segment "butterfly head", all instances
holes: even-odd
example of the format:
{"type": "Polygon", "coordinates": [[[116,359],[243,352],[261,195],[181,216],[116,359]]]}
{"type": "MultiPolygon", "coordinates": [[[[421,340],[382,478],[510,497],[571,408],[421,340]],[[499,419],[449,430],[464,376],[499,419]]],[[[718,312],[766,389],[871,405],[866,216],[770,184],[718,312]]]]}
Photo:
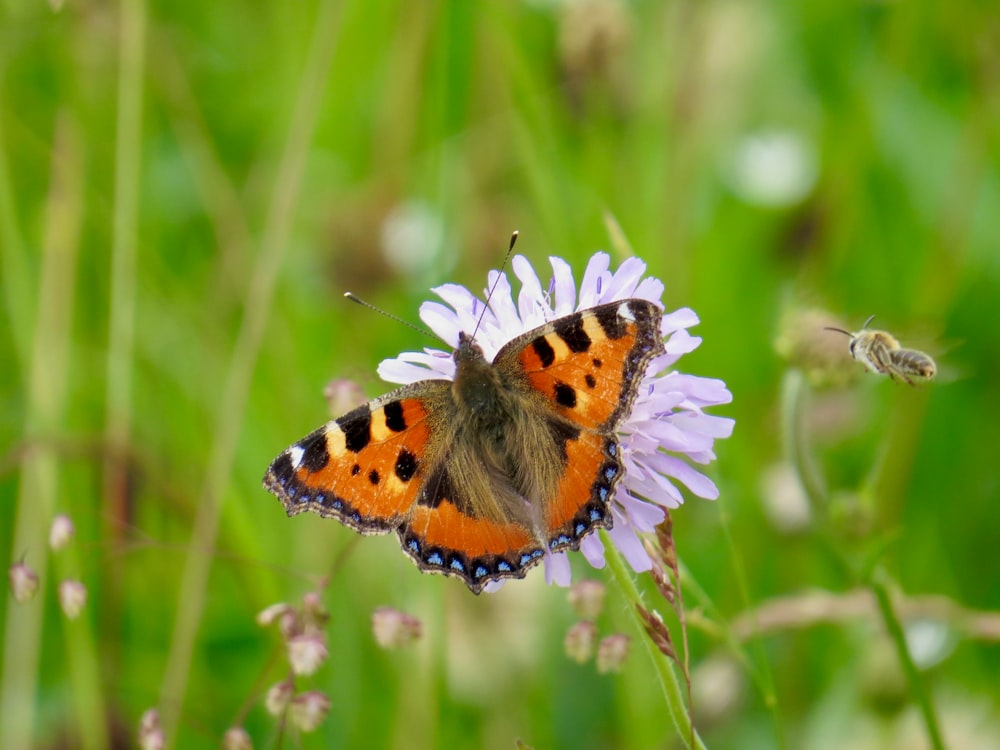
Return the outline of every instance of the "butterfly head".
{"type": "Polygon", "coordinates": [[[481,348],[475,341],[472,335],[468,334],[463,331],[459,333],[459,343],[453,354],[457,367],[465,363],[475,361],[485,361],[485,357],[481,348]]]}

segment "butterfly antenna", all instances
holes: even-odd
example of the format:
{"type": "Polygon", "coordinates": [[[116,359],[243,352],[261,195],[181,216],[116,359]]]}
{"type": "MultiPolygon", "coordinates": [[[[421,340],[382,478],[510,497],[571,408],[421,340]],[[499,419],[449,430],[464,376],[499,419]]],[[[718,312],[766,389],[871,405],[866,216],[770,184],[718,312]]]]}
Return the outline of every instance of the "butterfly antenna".
{"type": "Polygon", "coordinates": [[[445,343],[441,338],[432,332],[384,310],[358,297],[351,292],[344,293],[345,298],[407,327],[429,337],[445,343]]]}
{"type": "MultiPolygon", "coordinates": [[[[474,339],[482,322],[484,316],[489,307],[489,303],[501,277],[502,276],[498,273],[487,293],[486,304],[481,312],[471,338],[474,339]]],[[[510,258],[519,234],[518,230],[514,230],[510,238],[508,250],[501,266],[500,271],[502,272],[510,258]]]]}
{"type": "Polygon", "coordinates": [[[876,317],[875,314],[871,314],[866,320],[862,327],[862,330],[867,329],[868,326],[875,317],[876,317]]]}

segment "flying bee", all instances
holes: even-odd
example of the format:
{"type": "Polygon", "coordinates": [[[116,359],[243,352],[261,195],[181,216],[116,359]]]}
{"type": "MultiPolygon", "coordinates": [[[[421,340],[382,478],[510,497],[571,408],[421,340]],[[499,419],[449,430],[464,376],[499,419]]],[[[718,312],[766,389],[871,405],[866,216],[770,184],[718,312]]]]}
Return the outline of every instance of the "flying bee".
{"type": "Polygon", "coordinates": [[[837,331],[850,337],[849,348],[851,356],[873,372],[889,375],[893,379],[899,377],[910,385],[931,380],[936,375],[937,369],[935,362],[929,355],[918,350],[903,348],[895,337],[884,331],[866,329],[876,315],[872,315],[865,322],[861,330],[853,333],[839,328],[826,327],[826,330],[837,331]]]}

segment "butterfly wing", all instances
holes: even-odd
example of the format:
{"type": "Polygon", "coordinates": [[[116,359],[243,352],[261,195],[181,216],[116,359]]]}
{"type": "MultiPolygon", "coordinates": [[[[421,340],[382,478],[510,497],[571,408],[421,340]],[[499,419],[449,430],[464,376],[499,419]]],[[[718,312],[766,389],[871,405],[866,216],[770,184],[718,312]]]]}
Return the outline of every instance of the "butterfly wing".
{"type": "Polygon", "coordinates": [[[325,517],[332,517],[362,534],[383,534],[396,529],[409,518],[429,468],[434,464],[440,441],[434,439],[433,414],[438,405],[448,398],[450,380],[431,380],[405,386],[366,404],[325,425],[291,446],[276,458],[265,475],[264,486],[280,499],[290,516],[309,510],[325,517]]]}
{"type": "Polygon", "coordinates": [[[480,593],[487,583],[504,578],[523,578],[527,570],[543,556],[543,550],[529,528],[517,519],[491,519],[481,514],[457,491],[448,473],[448,464],[446,460],[437,466],[423,488],[411,515],[398,531],[402,546],[422,570],[461,578],[473,592],[480,593]]]}
{"type": "Polygon", "coordinates": [[[645,300],[629,298],[570,314],[512,340],[500,350],[493,363],[507,378],[534,393],[549,411],[579,432],[565,442],[563,470],[554,495],[544,502],[544,525],[550,550],[577,549],[582,538],[598,527],[610,528],[612,520],[608,504],[623,471],[615,432],[630,410],[650,360],[665,351],[660,331],[661,311],[655,303],[645,300]]]}

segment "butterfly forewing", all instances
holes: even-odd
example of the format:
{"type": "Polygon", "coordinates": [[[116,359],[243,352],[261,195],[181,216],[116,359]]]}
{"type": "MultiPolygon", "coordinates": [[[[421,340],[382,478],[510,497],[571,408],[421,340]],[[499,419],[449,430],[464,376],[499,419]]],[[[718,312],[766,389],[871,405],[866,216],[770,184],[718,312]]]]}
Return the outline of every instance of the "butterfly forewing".
{"type": "Polygon", "coordinates": [[[663,350],[659,329],[661,313],[657,305],[645,300],[632,299],[611,303],[572,314],[520,337],[503,348],[496,358],[496,366],[522,371],[532,389],[547,397],[559,413],[584,428],[612,432],[627,412],[635,396],[637,384],[651,358],[663,350]]]}
{"type": "MultiPolygon", "coordinates": [[[[412,387],[407,386],[361,407],[329,423],[284,451],[272,464],[265,478],[265,486],[280,498],[290,516],[307,510],[335,518],[359,532],[374,534],[393,531],[407,518],[421,488],[425,465],[434,446],[429,406],[436,400],[411,397],[412,387]]],[[[423,381],[421,391],[426,394],[428,389],[447,392],[449,381],[423,381]]]]}

